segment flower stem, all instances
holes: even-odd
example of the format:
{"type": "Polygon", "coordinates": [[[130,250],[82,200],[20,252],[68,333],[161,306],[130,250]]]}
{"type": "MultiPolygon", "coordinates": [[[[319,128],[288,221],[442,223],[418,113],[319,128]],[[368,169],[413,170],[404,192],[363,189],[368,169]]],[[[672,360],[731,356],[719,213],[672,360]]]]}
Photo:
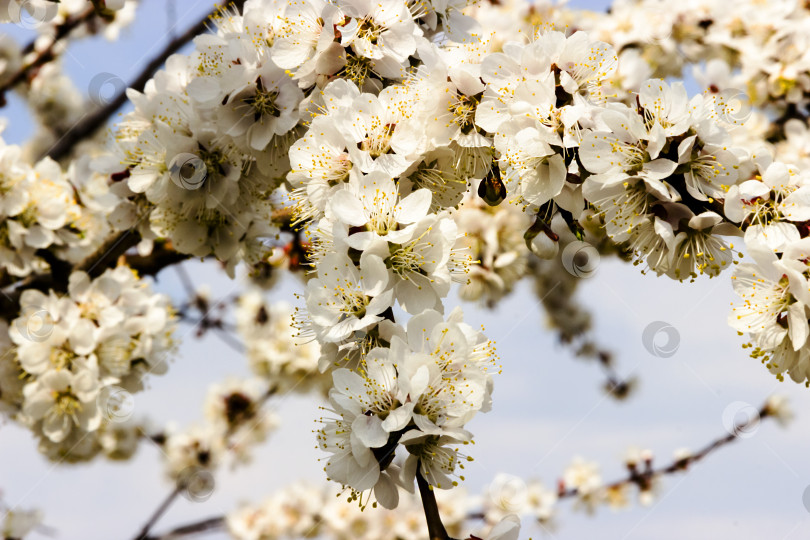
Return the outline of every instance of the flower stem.
{"type": "Polygon", "coordinates": [[[433,490],[421,474],[421,462],[417,466],[417,471],[416,478],[422,501],[428,528],[430,540],[451,540],[448,535],[442,522],[433,490]]]}

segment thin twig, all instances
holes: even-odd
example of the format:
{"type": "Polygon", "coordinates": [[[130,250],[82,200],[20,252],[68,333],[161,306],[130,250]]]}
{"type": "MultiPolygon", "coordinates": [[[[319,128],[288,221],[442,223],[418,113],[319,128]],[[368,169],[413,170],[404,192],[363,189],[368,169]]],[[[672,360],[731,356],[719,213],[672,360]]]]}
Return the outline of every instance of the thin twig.
{"type": "Polygon", "coordinates": [[[174,489],[163,501],[149,519],[135,538],[135,540],[146,540],[151,529],[172,504],[181,492],[182,487],[179,481],[174,489]]]}
{"type": "Polygon", "coordinates": [[[162,269],[189,259],[189,255],[177,253],[160,242],[156,244],[152,254],[145,256],[134,254],[126,254],[130,247],[135,246],[141,237],[134,231],[124,231],[111,238],[100,247],[94,254],[72,268],[63,268],[59,263],[54,271],[54,261],[49,261],[52,267],[51,273],[32,275],[18,281],[10,280],[2,285],[7,290],[0,290],[0,318],[10,319],[15,317],[19,310],[19,300],[23,290],[30,289],[45,291],[52,289],[57,292],[65,292],[67,288],[67,275],[75,269],[85,270],[95,277],[116,263],[122,255],[126,264],[138,272],[141,276],[158,274],[162,269]]]}
{"type": "Polygon", "coordinates": [[[170,540],[203,532],[208,532],[224,528],[226,522],[224,517],[215,517],[187,525],[178,527],[158,536],[148,536],[142,540],[170,540]]]}
{"type": "Polygon", "coordinates": [[[188,273],[183,265],[176,265],[174,268],[188,297],[192,301],[197,294],[192,281],[188,273]]]}
{"type": "MultiPolygon", "coordinates": [[[[222,528],[226,521],[224,516],[210,518],[197,522],[191,524],[178,527],[158,536],[147,536],[148,531],[156,520],[153,515],[153,519],[147,525],[136,540],[166,540],[222,528]]],[[[248,426],[248,431],[253,430],[260,420],[259,416],[261,408],[275,395],[278,389],[276,386],[270,386],[255,404],[255,413],[248,426]]],[[[235,433],[237,428],[231,424],[225,436],[227,442],[235,433]]],[[[174,497],[182,486],[179,483],[174,497]]],[[[228,450],[234,448],[234,445],[229,445],[228,450]]]]}
{"type": "Polygon", "coordinates": [[[244,354],[246,349],[243,343],[239,340],[233,336],[224,329],[220,328],[215,328],[214,333],[221,341],[224,344],[230,348],[238,354],[244,354]]]}
{"type": "MultiPolygon", "coordinates": [[[[766,417],[771,416],[768,406],[764,405],[758,412],[757,416],[750,418],[743,422],[736,423],[730,433],[714,440],[696,452],[674,461],[668,465],[653,469],[651,462],[647,462],[644,470],[639,470],[637,466],[629,466],[629,476],[605,485],[606,490],[615,490],[627,485],[634,484],[643,489],[649,489],[653,478],[687,470],[689,466],[702,460],[716,450],[738,439],[738,434],[743,433],[766,417]]],[[[565,489],[562,485],[557,497],[566,498],[577,496],[579,493],[577,488],[565,489]]]]}

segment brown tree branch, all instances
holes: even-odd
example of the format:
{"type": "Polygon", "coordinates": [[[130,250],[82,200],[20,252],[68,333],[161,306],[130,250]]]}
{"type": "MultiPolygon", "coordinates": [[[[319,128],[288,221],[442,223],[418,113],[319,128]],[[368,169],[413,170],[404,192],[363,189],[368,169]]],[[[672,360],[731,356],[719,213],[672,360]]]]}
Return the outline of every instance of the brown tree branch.
{"type": "Polygon", "coordinates": [[[177,252],[172,247],[171,243],[167,241],[156,241],[151,253],[145,256],[134,254],[125,255],[124,261],[129,267],[138,272],[139,276],[155,275],[163,269],[189,259],[190,255],[177,252]]]}
{"type": "MultiPolygon", "coordinates": [[[[127,102],[126,88],[115,96],[109,103],[95,111],[68,130],[51,148],[46,154],[57,161],[67,156],[77,143],[91,136],[106,125],[107,120],[127,102]]],[[[207,30],[210,17],[230,5],[240,10],[245,0],[224,0],[182,34],[171,40],[158,55],[153,58],[130,84],[129,88],[142,92],[146,84],[169,57],[194,38],[207,30]]]]}
{"type": "MultiPolygon", "coordinates": [[[[637,380],[633,377],[622,377],[616,369],[614,356],[594,340],[591,315],[588,310],[577,302],[575,296],[581,280],[571,274],[564,268],[560,257],[550,260],[545,260],[532,256],[529,260],[529,267],[535,282],[535,289],[552,327],[557,332],[559,342],[565,346],[574,348],[574,355],[585,360],[596,361],[604,375],[603,388],[608,395],[617,400],[626,399],[636,387],[637,380]],[[570,321],[579,321],[572,325],[570,321]]],[[[615,248],[608,246],[605,242],[595,243],[594,247],[603,258],[611,253],[615,248]]]]}
{"type": "Polygon", "coordinates": [[[92,255],[74,267],[52,256],[51,260],[46,259],[52,267],[51,273],[32,276],[13,284],[13,289],[6,291],[0,291],[0,318],[8,320],[15,318],[19,310],[19,301],[22,291],[26,289],[35,289],[45,292],[51,289],[57,292],[65,292],[67,288],[67,279],[72,270],[83,270],[96,277],[123,258],[123,262],[137,271],[141,275],[155,275],[163,269],[189,259],[188,255],[174,251],[169,243],[165,242],[156,243],[152,253],[146,257],[135,253],[125,254],[129,249],[138,243],[140,237],[136,231],[129,229],[112,237],[92,255]]]}
{"type": "Polygon", "coordinates": [[[77,265],[73,270],[81,270],[87,272],[90,276],[94,278],[100,275],[109,267],[113,266],[122,255],[129,249],[137,245],[140,240],[140,235],[135,229],[129,229],[118,234],[110,238],[92,255],[88,257],[77,265]]]}

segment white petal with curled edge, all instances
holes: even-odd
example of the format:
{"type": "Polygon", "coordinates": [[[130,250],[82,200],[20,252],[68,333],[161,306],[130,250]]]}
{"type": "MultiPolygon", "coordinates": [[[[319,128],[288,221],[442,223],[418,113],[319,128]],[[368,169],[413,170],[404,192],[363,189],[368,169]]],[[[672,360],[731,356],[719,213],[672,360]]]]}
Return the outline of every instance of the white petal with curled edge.
{"type": "MultiPolygon", "coordinates": [[[[393,305],[393,290],[388,290],[384,291],[373,298],[366,308],[367,314],[364,320],[372,315],[381,313],[393,305]]],[[[376,322],[381,318],[377,317],[371,322],[376,322]]]]}
{"type": "Polygon", "coordinates": [[[414,316],[407,322],[407,338],[410,349],[415,352],[423,352],[428,338],[433,328],[444,320],[441,314],[434,310],[427,310],[419,315],[414,316]]]}
{"type": "Polygon", "coordinates": [[[423,432],[419,430],[409,430],[402,435],[399,442],[404,445],[411,443],[420,442],[431,435],[423,432]]]}
{"type": "Polygon", "coordinates": [[[794,351],[800,350],[806,342],[810,331],[808,327],[808,318],[806,313],[804,304],[798,302],[790,305],[788,313],[789,333],[794,351]]]}
{"type": "Polygon", "coordinates": [[[693,135],[683,140],[678,147],[678,163],[686,163],[691,161],[691,155],[697,135],[693,135]]]}
{"type": "Polygon", "coordinates": [[[400,407],[399,407],[390,413],[382,423],[382,428],[389,433],[398,431],[402,429],[407,425],[411,418],[413,409],[415,404],[413,403],[409,403],[400,407]]]}
{"type": "Polygon", "coordinates": [[[657,158],[660,152],[667,141],[667,137],[664,128],[656,121],[650,130],[648,137],[649,141],[647,151],[652,159],[657,158]]]}
{"type": "Polygon", "coordinates": [[[802,222],[810,220],[810,186],[804,186],[787,196],[780,205],[781,212],[789,221],[802,222]]]}
{"type": "Polygon", "coordinates": [[[616,160],[612,158],[612,145],[616,138],[605,132],[590,132],[583,136],[579,149],[579,156],[581,161],[585,168],[591,173],[598,174],[607,172],[615,167],[614,163],[616,160]]]}
{"type": "Polygon", "coordinates": [[[413,314],[421,313],[428,309],[436,308],[438,303],[438,297],[428,279],[420,275],[412,276],[410,280],[397,283],[395,290],[397,298],[401,306],[406,313],[413,314]]]}
{"type": "Polygon", "coordinates": [[[43,227],[34,225],[27,229],[26,244],[34,248],[46,248],[53,242],[52,233],[43,227]]]}
{"type": "Polygon", "coordinates": [[[425,391],[429,383],[430,374],[427,366],[421,365],[410,379],[410,398],[414,399],[425,391]]]}
{"type": "Polygon", "coordinates": [[[397,220],[399,223],[406,224],[413,223],[426,216],[429,210],[432,198],[432,193],[429,189],[423,188],[415,191],[404,198],[398,205],[397,220]]]}
{"type": "Polygon", "coordinates": [[[381,257],[364,253],[361,259],[360,276],[364,293],[370,296],[377,296],[387,288],[389,277],[386,266],[381,257]]]}
{"type": "Polygon", "coordinates": [[[311,52],[308,47],[300,45],[298,40],[293,36],[274,40],[271,58],[275,64],[284,69],[292,69],[298,67],[307,60],[311,52]]]}
{"type": "Polygon", "coordinates": [[[36,420],[40,419],[50,410],[53,405],[53,399],[50,391],[46,389],[37,390],[37,385],[33,383],[26,386],[24,391],[25,401],[23,408],[23,413],[30,418],[36,420]]]}
{"type": "Polygon", "coordinates": [[[71,420],[67,415],[59,414],[55,410],[51,410],[45,414],[43,421],[42,430],[46,437],[53,442],[58,443],[64,440],[70,433],[72,425],[71,420]]]}
{"type": "Polygon", "coordinates": [[[488,540],[518,540],[520,529],[520,520],[518,516],[512,514],[505,517],[491,530],[488,540]]]}
{"type": "Polygon", "coordinates": [[[442,429],[437,426],[429,419],[423,415],[415,414],[413,417],[415,423],[419,429],[423,434],[432,435],[439,435],[442,433],[442,429]]]}
{"type": "Polygon", "coordinates": [[[332,374],[334,387],[339,392],[355,398],[356,400],[360,396],[365,394],[366,392],[363,380],[357,373],[345,368],[338,368],[332,374]]]}
{"type": "Polygon", "coordinates": [[[414,493],[414,482],[419,460],[413,454],[409,454],[400,472],[399,478],[400,480],[400,485],[410,493],[414,493]]]}
{"type": "Polygon", "coordinates": [[[363,467],[367,467],[372,461],[376,463],[376,460],[367,445],[361,441],[353,429],[350,435],[351,452],[354,459],[359,466],[363,467]]]}
{"type": "Polygon", "coordinates": [[[251,147],[252,148],[259,151],[264,150],[274,135],[274,123],[268,119],[262,119],[262,121],[254,123],[248,128],[247,136],[251,147]]]}
{"type": "Polygon", "coordinates": [[[660,158],[649,162],[644,165],[644,173],[648,178],[659,179],[663,179],[669,177],[674,172],[677,167],[676,163],[670,160],[662,158],[660,158]]]}
{"type": "Polygon", "coordinates": [[[380,475],[379,479],[374,488],[374,494],[377,500],[383,508],[390,509],[394,509],[398,506],[399,496],[397,487],[391,477],[384,473],[380,475]]]}
{"type": "Polygon", "coordinates": [[[348,480],[349,485],[358,491],[364,491],[373,487],[378,481],[380,474],[380,468],[376,461],[372,460],[370,464],[364,468],[350,468],[348,480]]]}
{"type": "Polygon", "coordinates": [[[357,436],[359,440],[369,448],[378,448],[384,446],[388,440],[388,432],[383,428],[381,419],[375,415],[366,415],[362,414],[357,416],[352,424],[352,430],[357,436]]]}
{"type": "Polygon", "coordinates": [[[342,483],[348,483],[349,471],[352,467],[359,467],[350,452],[342,452],[344,453],[335,454],[327,463],[325,470],[330,479],[342,483]]]}
{"type": "Polygon", "coordinates": [[[790,171],[784,163],[777,162],[770,164],[762,175],[762,182],[770,187],[779,189],[782,188],[790,183],[790,171]]]}
{"type": "Polygon", "coordinates": [[[197,77],[190,82],[186,87],[186,91],[189,96],[196,101],[201,102],[209,102],[218,98],[221,92],[221,87],[218,81],[213,77],[197,77]]]}
{"type": "Polygon", "coordinates": [[[142,171],[135,169],[127,180],[128,184],[128,187],[133,191],[137,193],[144,193],[157,179],[159,174],[149,171],[142,171]]]}
{"type": "Polygon", "coordinates": [[[750,250],[755,246],[761,245],[772,252],[784,251],[785,248],[801,239],[799,232],[795,225],[785,222],[774,222],[765,226],[755,225],[749,226],[746,230],[744,237],[747,246],[750,250]]]}
{"type": "Polygon", "coordinates": [[[760,230],[762,226],[758,225],[751,225],[746,231],[744,241],[749,254],[754,260],[758,269],[757,273],[772,281],[778,282],[782,275],[782,271],[776,268],[774,263],[779,260],[773,250],[769,248],[764,240],[760,230]]]}
{"type": "Polygon", "coordinates": [[[89,319],[80,319],[71,329],[69,337],[70,345],[74,352],[78,355],[84,356],[91,353],[96,346],[95,339],[96,327],[89,319]]]}
{"type": "Polygon", "coordinates": [[[358,399],[349,395],[335,391],[331,391],[329,397],[330,403],[336,410],[340,414],[344,415],[348,414],[353,415],[358,415],[363,413],[362,404],[358,402],[358,399]]]}
{"type": "Polygon", "coordinates": [[[689,227],[698,230],[702,230],[713,227],[722,221],[722,217],[714,212],[708,211],[690,218],[688,223],[689,227]]]}
{"type": "Polygon", "coordinates": [[[770,189],[762,182],[755,180],[748,180],[739,185],[739,198],[746,203],[751,203],[758,199],[764,199],[766,200],[770,198],[770,189]]]}
{"type": "Polygon", "coordinates": [[[501,103],[497,94],[489,88],[484,92],[484,97],[475,112],[475,124],[480,127],[489,132],[494,133],[507,118],[505,111],[506,106],[501,103]]]}
{"type": "Polygon", "coordinates": [[[567,173],[563,158],[558,155],[554,155],[543,161],[535,168],[529,170],[524,173],[521,184],[521,191],[524,198],[529,202],[538,206],[543,204],[560,193],[564,185],[567,173]]]}
{"type": "Polygon", "coordinates": [[[91,432],[95,431],[100,427],[102,419],[101,413],[95,401],[84,402],[82,409],[78,413],[76,417],[79,427],[85,431],[91,432]]]}

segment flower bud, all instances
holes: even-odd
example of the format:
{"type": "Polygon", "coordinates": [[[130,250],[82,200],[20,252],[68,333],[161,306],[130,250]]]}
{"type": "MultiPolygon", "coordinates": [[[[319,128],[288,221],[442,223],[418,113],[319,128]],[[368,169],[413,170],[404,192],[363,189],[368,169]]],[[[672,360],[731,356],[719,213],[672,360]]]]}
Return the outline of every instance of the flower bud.
{"type": "Polygon", "coordinates": [[[507,192],[506,188],[501,179],[499,167],[494,161],[489,172],[479,185],[478,190],[478,195],[490,206],[497,206],[506,198],[507,192]]]}
{"type": "Polygon", "coordinates": [[[541,232],[532,238],[529,247],[534,254],[543,259],[551,259],[555,257],[559,251],[559,243],[555,241],[546,234],[541,232]]]}

